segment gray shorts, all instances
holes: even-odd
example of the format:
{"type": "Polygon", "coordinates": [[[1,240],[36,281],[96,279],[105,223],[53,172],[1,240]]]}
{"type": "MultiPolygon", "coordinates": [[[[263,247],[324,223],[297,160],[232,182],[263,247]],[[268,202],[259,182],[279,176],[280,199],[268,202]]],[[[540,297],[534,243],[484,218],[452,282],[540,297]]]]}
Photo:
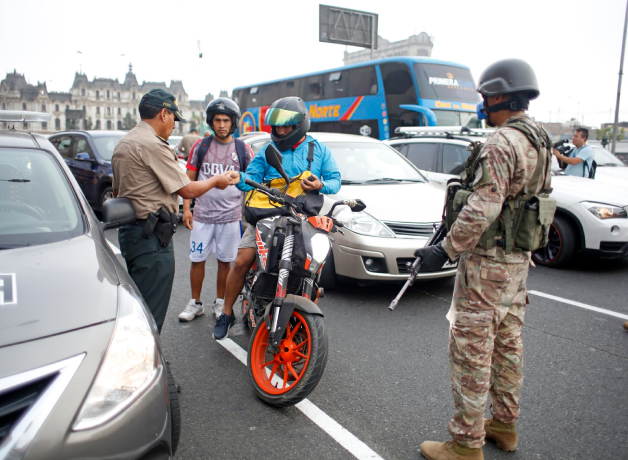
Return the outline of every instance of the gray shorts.
{"type": "Polygon", "coordinates": [[[244,232],[241,239],[240,243],[238,247],[239,249],[246,248],[256,248],[256,237],[255,230],[256,230],[255,226],[249,225],[244,232]]]}

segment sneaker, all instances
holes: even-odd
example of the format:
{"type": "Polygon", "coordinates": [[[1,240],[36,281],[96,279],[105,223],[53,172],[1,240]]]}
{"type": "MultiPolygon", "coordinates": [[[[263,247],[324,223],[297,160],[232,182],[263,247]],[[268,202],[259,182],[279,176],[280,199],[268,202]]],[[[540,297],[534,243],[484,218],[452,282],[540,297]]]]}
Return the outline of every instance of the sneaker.
{"type": "Polygon", "coordinates": [[[228,333],[230,328],[236,321],[235,315],[228,316],[223,313],[218,319],[214,329],[213,336],[216,340],[221,340],[228,337],[228,333]]]}
{"type": "Polygon", "coordinates": [[[224,305],[224,299],[216,299],[214,302],[213,306],[212,306],[214,314],[217,320],[220,317],[223,311],[224,305]]]}
{"type": "Polygon", "coordinates": [[[192,320],[199,316],[204,315],[205,311],[203,306],[196,303],[195,299],[190,299],[184,310],[178,317],[180,321],[185,321],[187,322],[192,320]]]}

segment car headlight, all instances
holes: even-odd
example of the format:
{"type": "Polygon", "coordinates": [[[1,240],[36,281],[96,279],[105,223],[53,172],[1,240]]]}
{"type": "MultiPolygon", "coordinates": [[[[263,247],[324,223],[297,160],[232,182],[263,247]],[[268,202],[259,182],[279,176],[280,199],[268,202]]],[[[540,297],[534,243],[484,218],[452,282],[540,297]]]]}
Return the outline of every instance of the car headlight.
{"type": "Polygon", "coordinates": [[[112,419],[137,399],[154,379],[157,373],[157,345],[147,316],[141,303],[129,286],[120,285],[118,289],[118,315],[114,333],[102,364],[79,414],[74,430],[86,430],[102,424],[112,419]]]}
{"type": "Polygon", "coordinates": [[[581,202],[593,215],[599,219],[628,218],[628,214],[624,208],[617,206],[610,205],[601,203],[591,202],[581,202]]]}
{"type": "Polygon", "coordinates": [[[348,229],[356,233],[370,236],[381,237],[393,237],[393,234],[383,225],[377,220],[365,212],[352,212],[348,206],[343,206],[335,212],[334,217],[343,224],[348,229]]]}
{"type": "Polygon", "coordinates": [[[321,265],[325,260],[329,252],[331,245],[329,238],[326,234],[320,233],[316,233],[311,237],[312,253],[312,257],[313,259],[307,269],[312,273],[316,273],[321,265]]]}

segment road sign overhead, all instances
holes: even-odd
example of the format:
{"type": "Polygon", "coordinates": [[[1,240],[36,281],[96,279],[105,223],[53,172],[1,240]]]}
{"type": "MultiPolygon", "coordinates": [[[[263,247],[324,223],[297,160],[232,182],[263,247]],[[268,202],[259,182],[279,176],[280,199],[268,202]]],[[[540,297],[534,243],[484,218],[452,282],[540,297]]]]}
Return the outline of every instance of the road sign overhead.
{"type": "Polygon", "coordinates": [[[377,14],[319,4],[319,41],[333,43],[363,47],[373,49],[377,49],[377,36],[378,16],[377,14]]]}

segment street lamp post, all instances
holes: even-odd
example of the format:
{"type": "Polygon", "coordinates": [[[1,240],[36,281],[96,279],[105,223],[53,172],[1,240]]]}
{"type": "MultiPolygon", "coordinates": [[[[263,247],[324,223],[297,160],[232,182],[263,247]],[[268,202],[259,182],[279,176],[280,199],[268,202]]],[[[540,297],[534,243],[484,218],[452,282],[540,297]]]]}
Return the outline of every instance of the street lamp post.
{"type": "Polygon", "coordinates": [[[622,46],[621,53],[620,66],[618,86],[616,106],[615,117],[613,129],[612,145],[611,152],[615,154],[618,126],[619,108],[623,68],[626,38],[626,33],[628,25],[628,2],[627,0],[626,9],[626,13],[624,27],[622,46]]]}

